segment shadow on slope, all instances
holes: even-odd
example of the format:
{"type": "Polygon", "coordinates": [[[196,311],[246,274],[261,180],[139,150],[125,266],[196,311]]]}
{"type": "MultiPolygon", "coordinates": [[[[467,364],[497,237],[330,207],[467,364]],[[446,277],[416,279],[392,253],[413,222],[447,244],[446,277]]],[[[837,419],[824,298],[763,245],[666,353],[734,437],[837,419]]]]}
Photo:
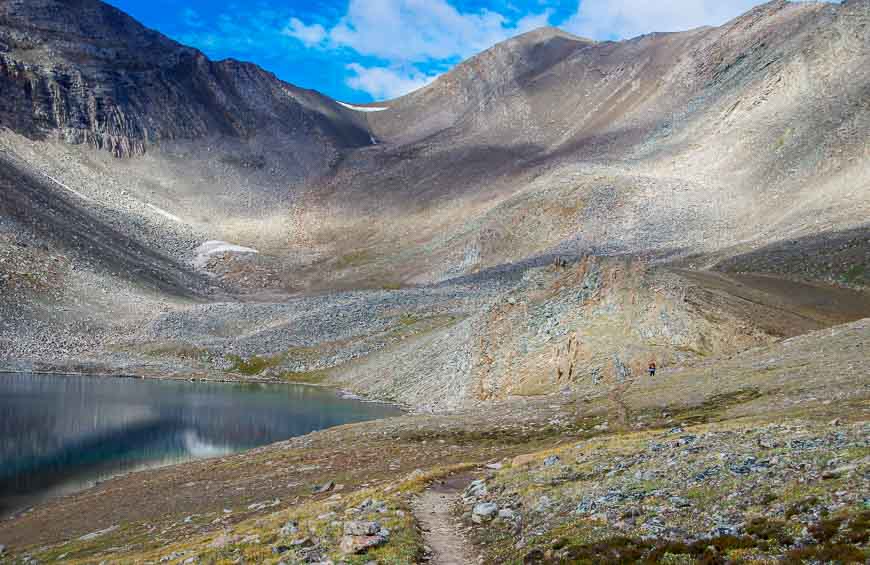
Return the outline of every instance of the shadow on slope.
{"type": "Polygon", "coordinates": [[[713,268],[719,271],[731,273],[740,272],[768,273],[814,280],[821,280],[865,286],[870,285],[870,223],[854,229],[817,234],[795,239],[782,240],[754,250],[721,260],[713,268]]]}
{"type": "Polygon", "coordinates": [[[31,229],[37,234],[85,257],[107,270],[135,283],[139,283],[168,294],[181,297],[194,297],[202,294],[206,284],[205,279],[177,262],[149,248],[107,224],[94,214],[78,206],[67,196],[59,193],[49,182],[17,164],[7,156],[0,154],[0,213],[31,229]]]}

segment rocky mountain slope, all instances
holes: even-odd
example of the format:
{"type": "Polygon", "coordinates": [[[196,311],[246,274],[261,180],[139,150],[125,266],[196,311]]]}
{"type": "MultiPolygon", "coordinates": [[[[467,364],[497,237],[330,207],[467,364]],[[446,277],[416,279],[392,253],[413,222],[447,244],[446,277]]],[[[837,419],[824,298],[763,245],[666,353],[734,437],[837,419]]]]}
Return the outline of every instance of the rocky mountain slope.
{"type": "Polygon", "coordinates": [[[326,384],[405,405],[416,415],[333,430],[245,454],[124,477],[0,523],[0,562],[7,544],[14,560],[101,562],[268,562],[327,559],[404,563],[457,551],[482,562],[561,562],[597,556],[668,563],[867,558],[866,503],[852,494],[866,491],[867,320],[870,305],[870,0],[849,0],[841,4],[773,1],[719,27],[596,43],[548,27],[507,41],[470,59],[421,90],[364,113],[286,83],[248,63],[208,60],[97,0],[0,0],[0,369],[326,384]],[[441,537],[417,529],[424,508],[441,537]],[[325,481],[346,485],[346,493],[314,492],[325,481]],[[445,478],[437,497],[422,492],[434,478],[445,478]],[[341,547],[363,542],[374,545],[350,557],[341,547]],[[660,367],[656,379],[644,377],[650,359],[660,367]],[[472,478],[482,480],[462,499],[460,492],[472,478]],[[762,474],[770,492],[757,492],[762,474]]]}
{"type": "Polygon", "coordinates": [[[651,356],[666,364],[688,363],[866,315],[870,178],[867,3],[767,3],[723,26],[598,44],[548,27],[510,40],[468,60],[421,91],[382,104],[384,112],[357,112],[316,93],[298,89],[249,64],[213,61],[152,31],[97,0],[19,2],[0,3],[2,223],[0,247],[3,288],[0,356],[8,367],[131,373],[325,380],[420,408],[443,409],[503,396],[582,386],[612,372],[639,371],[651,356]],[[699,267],[770,274],[783,280],[692,275],[699,267]],[[202,243],[217,240],[248,248],[248,252],[210,252],[202,243]],[[854,291],[832,289],[813,281],[852,286],[854,291]]]}
{"type": "Polygon", "coordinates": [[[371,143],[367,132],[355,123],[354,115],[319,93],[294,88],[254,65],[232,61],[212,62],[195,49],[186,48],[143,26],[113,7],[97,1],[9,0],[0,5],[0,70],[3,88],[0,115],[5,126],[35,137],[58,137],[70,143],[85,143],[123,158],[143,154],[149,146],[173,139],[198,139],[213,136],[247,139],[271,132],[281,136],[298,172],[320,168],[337,148],[360,146],[371,143]]]}

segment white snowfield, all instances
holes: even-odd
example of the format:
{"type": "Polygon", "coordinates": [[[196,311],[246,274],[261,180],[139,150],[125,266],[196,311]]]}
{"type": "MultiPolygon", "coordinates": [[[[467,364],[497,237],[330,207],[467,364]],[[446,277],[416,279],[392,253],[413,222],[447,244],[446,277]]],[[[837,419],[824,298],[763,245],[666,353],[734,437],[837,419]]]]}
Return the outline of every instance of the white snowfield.
{"type": "Polygon", "coordinates": [[[357,106],[345,103],[339,101],[338,104],[349,109],[362,112],[379,112],[389,110],[389,107],[365,107],[357,106]]]}
{"type": "Polygon", "coordinates": [[[232,244],[222,241],[206,241],[195,250],[196,256],[193,264],[199,268],[204,268],[212,255],[223,253],[258,254],[257,250],[250,248],[232,244]]]}

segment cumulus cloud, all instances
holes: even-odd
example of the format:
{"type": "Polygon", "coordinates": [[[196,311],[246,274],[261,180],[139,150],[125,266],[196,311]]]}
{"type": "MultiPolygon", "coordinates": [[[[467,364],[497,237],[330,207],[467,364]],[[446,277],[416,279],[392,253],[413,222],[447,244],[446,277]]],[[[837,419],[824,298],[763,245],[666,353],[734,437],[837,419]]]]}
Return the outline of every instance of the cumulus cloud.
{"type": "Polygon", "coordinates": [[[346,79],[346,84],[356,90],[368,93],[376,99],[389,99],[398,97],[423,87],[427,85],[437,78],[437,74],[426,74],[413,67],[402,69],[395,69],[383,67],[366,67],[357,63],[350,63],[345,67],[353,74],[346,79]]]}
{"type": "Polygon", "coordinates": [[[347,11],[331,29],[327,30],[317,24],[309,25],[295,18],[288,24],[285,34],[296,37],[308,46],[321,45],[336,49],[347,49],[361,56],[383,61],[386,65],[365,66],[356,62],[345,67],[353,74],[344,82],[350,87],[380,98],[403,95],[432,81],[438,75],[428,71],[434,65],[443,67],[443,63],[452,63],[480,52],[503,40],[548,24],[551,14],[549,10],[527,14],[518,19],[508,17],[496,11],[484,9],[476,12],[462,12],[446,0],[350,0],[347,11]]]}
{"type": "Polygon", "coordinates": [[[327,32],[323,25],[317,24],[307,25],[297,18],[293,17],[288,23],[281,33],[286,36],[292,37],[302,42],[305,46],[310,47],[320,44],[327,36],[327,32]]]}
{"type": "Polygon", "coordinates": [[[681,31],[707,25],[719,25],[761,3],[760,0],[660,0],[653,2],[645,0],[581,0],[575,14],[560,26],[569,31],[578,35],[601,40],[617,38],[629,38],[655,31],[663,32],[674,31],[681,31]]]}
{"type": "Polygon", "coordinates": [[[548,23],[550,12],[531,14],[512,24],[503,14],[489,10],[472,13],[461,12],[445,0],[351,0],[347,13],[330,32],[330,40],[337,46],[348,47],[363,55],[372,56],[392,61],[406,61],[417,62],[466,57],[485,49],[502,40],[548,23]]]}

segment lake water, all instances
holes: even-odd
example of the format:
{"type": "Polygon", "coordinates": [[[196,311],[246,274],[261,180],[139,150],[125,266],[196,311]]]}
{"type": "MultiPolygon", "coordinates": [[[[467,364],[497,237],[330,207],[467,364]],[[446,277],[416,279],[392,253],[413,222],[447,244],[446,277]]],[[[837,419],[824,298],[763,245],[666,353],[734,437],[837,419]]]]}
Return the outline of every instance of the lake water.
{"type": "Polygon", "coordinates": [[[341,398],[332,390],[294,385],[226,384],[97,377],[0,374],[0,514],[7,514],[43,498],[78,491],[108,477],[134,470],[233,453],[337,425],[393,416],[401,413],[396,407],[341,398]]]}

